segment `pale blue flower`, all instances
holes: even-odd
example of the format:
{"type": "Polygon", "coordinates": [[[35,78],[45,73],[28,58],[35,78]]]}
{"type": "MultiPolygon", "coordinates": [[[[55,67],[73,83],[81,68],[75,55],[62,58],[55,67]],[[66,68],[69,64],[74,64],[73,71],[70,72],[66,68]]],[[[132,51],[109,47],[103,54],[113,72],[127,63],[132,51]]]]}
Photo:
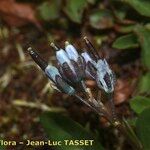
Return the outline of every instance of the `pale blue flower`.
{"type": "Polygon", "coordinates": [[[51,65],[48,65],[48,63],[40,57],[38,53],[36,52],[31,48],[28,49],[29,53],[33,59],[37,64],[45,73],[49,79],[53,82],[58,89],[59,90],[70,95],[74,95],[75,93],[75,89],[67,83],[64,81],[57,68],[51,65]]]}
{"type": "Polygon", "coordinates": [[[66,44],[65,49],[66,52],[70,60],[74,60],[76,63],[78,61],[79,55],[77,51],[74,46],[68,43],[68,42],[64,43],[66,44]]]}
{"type": "Polygon", "coordinates": [[[45,70],[46,75],[53,81],[58,88],[59,89],[64,92],[70,95],[74,95],[75,93],[75,89],[69,85],[64,81],[63,80],[57,68],[51,65],[48,65],[45,70]]]}
{"type": "Polygon", "coordinates": [[[91,78],[95,79],[96,73],[95,67],[96,63],[94,60],[93,62],[93,60],[87,52],[83,52],[82,54],[81,52],[81,56],[84,58],[86,66],[86,75],[89,77],[93,77],[91,78]]]}
{"type": "Polygon", "coordinates": [[[98,60],[96,68],[97,68],[97,73],[96,77],[97,85],[106,92],[109,93],[113,92],[114,91],[114,87],[115,83],[114,75],[107,62],[104,58],[104,60],[99,59],[101,60],[98,60]]]}

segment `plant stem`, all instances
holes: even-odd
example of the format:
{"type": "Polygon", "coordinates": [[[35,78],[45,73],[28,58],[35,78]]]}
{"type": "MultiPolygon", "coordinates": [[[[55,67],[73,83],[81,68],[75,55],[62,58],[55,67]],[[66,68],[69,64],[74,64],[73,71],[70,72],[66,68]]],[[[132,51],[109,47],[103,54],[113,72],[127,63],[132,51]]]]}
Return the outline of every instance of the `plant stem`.
{"type": "Polygon", "coordinates": [[[128,140],[133,148],[133,149],[138,150],[142,150],[142,148],[143,150],[142,145],[136,135],[133,130],[129,124],[127,125],[126,123],[122,123],[119,121],[118,123],[113,125],[114,127],[118,129],[121,133],[125,135],[128,140]]]}
{"type": "Polygon", "coordinates": [[[113,94],[109,95],[110,100],[111,104],[112,114],[111,116],[109,113],[103,104],[104,103],[100,103],[99,106],[96,107],[96,106],[92,104],[92,102],[87,101],[83,99],[80,96],[76,95],[74,96],[76,97],[86,105],[89,107],[101,117],[103,116],[112,126],[120,131],[128,140],[133,148],[133,149],[138,150],[143,150],[142,145],[134,132],[132,128],[128,123],[126,120],[124,120],[121,122],[118,118],[115,111],[115,106],[113,102],[112,95],[113,94]]]}
{"type": "Polygon", "coordinates": [[[108,96],[109,101],[111,106],[112,118],[112,119],[114,122],[118,120],[118,118],[116,113],[115,106],[113,98],[113,93],[109,93],[108,96]]]}
{"type": "Polygon", "coordinates": [[[109,100],[111,105],[112,117],[112,121],[113,121],[112,125],[116,128],[127,137],[128,140],[131,144],[134,149],[138,150],[142,150],[142,145],[134,132],[132,128],[125,119],[124,119],[122,123],[120,122],[116,114],[115,107],[113,99],[113,93],[111,93],[107,96],[109,96],[109,100]]]}

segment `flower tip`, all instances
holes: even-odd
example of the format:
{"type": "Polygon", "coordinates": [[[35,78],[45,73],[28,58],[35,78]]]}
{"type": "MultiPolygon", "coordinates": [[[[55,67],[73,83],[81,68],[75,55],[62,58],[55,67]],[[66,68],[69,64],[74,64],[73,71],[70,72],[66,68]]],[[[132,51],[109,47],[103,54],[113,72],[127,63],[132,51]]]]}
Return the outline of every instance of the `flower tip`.
{"type": "Polygon", "coordinates": [[[51,47],[55,47],[55,45],[52,41],[50,44],[51,47]]]}
{"type": "Polygon", "coordinates": [[[59,49],[53,42],[49,44],[51,45],[50,46],[56,50],[60,50],[59,49]]]}
{"type": "Polygon", "coordinates": [[[27,49],[28,51],[31,55],[34,54],[34,49],[33,51],[32,47],[30,47],[27,49]]]}
{"type": "Polygon", "coordinates": [[[87,37],[86,36],[82,39],[84,39],[86,43],[89,43],[89,41],[87,37]]]}
{"type": "Polygon", "coordinates": [[[66,47],[71,44],[67,41],[65,41],[65,45],[66,47]]]}
{"type": "Polygon", "coordinates": [[[83,39],[86,40],[87,39],[87,35],[86,37],[85,35],[83,39]]]}
{"type": "Polygon", "coordinates": [[[30,47],[26,50],[31,51],[32,49],[32,47],[30,47]]]}

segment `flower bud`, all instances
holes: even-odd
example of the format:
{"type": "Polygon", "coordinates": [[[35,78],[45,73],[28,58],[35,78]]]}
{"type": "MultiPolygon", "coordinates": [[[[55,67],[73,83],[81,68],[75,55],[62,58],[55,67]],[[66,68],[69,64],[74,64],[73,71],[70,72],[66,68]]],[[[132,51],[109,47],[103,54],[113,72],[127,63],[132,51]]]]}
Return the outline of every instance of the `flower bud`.
{"type": "Polygon", "coordinates": [[[48,64],[45,60],[40,57],[39,54],[30,47],[29,46],[28,51],[33,60],[37,63],[40,68],[44,71],[48,64]]]}
{"type": "Polygon", "coordinates": [[[78,76],[81,80],[85,78],[85,70],[86,66],[85,65],[84,60],[78,53],[74,46],[68,43],[70,42],[66,41],[65,44],[66,45],[65,50],[72,64],[73,65],[76,72],[77,74],[78,72],[78,76]]]}
{"type": "Polygon", "coordinates": [[[88,39],[87,37],[84,37],[84,40],[89,51],[89,53],[92,59],[97,62],[100,58],[100,57],[97,51],[92,44],[88,39]]]}
{"type": "Polygon", "coordinates": [[[33,48],[30,48],[28,49],[29,53],[33,59],[38,65],[45,73],[49,79],[53,82],[58,89],[63,92],[70,95],[74,95],[75,93],[75,89],[72,87],[67,83],[63,80],[57,68],[51,65],[48,65],[48,63],[40,57],[38,53],[33,50],[31,49],[33,48]]]}
{"type": "Polygon", "coordinates": [[[79,54],[78,53],[74,46],[68,43],[70,42],[66,41],[65,43],[66,47],[65,45],[65,50],[70,60],[74,60],[76,63],[78,60],[79,54]]]}
{"type": "Polygon", "coordinates": [[[81,69],[82,65],[81,65],[82,63],[80,57],[78,57],[78,53],[76,52],[75,48],[74,48],[71,46],[69,46],[69,50],[67,47],[67,53],[65,50],[61,49],[59,49],[59,50],[54,47],[56,47],[52,42],[51,46],[57,50],[56,53],[56,57],[58,61],[59,69],[60,72],[62,76],[67,82],[75,84],[81,82],[83,78],[82,73],[83,73],[83,69],[81,69]],[[75,61],[76,59],[77,61],[77,62],[75,61]]]}
{"type": "Polygon", "coordinates": [[[53,66],[49,65],[45,68],[45,72],[46,74],[49,78],[50,79],[54,82],[57,88],[61,90],[61,91],[70,95],[74,95],[75,93],[75,89],[72,87],[67,83],[63,80],[57,68],[53,66]]]}
{"type": "Polygon", "coordinates": [[[78,77],[75,71],[75,68],[72,64],[68,57],[66,52],[62,49],[60,49],[60,50],[56,52],[56,57],[58,61],[59,67],[60,72],[65,79],[69,82],[74,83],[79,82],[80,78],[79,80],[78,77]]]}
{"type": "Polygon", "coordinates": [[[104,91],[108,93],[112,93],[114,91],[115,79],[114,74],[110,68],[106,60],[105,59],[103,60],[99,59],[101,60],[98,60],[97,65],[97,72],[96,79],[98,87],[99,87],[104,90],[104,91]]]}
{"type": "Polygon", "coordinates": [[[87,52],[83,52],[81,55],[83,58],[85,62],[86,66],[86,74],[88,77],[92,77],[94,80],[96,76],[96,67],[95,69],[96,62],[92,60],[92,59],[88,53],[87,52]]]}
{"type": "Polygon", "coordinates": [[[105,59],[101,59],[101,58],[96,50],[92,44],[87,38],[88,37],[84,37],[84,39],[89,51],[89,53],[95,62],[94,67],[95,65],[96,71],[96,80],[98,87],[102,89],[106,92],[108,93],[112,93],[114,91],[115,79],[114,75],[111,69],[110,69],[108,64],[105,59]]]}

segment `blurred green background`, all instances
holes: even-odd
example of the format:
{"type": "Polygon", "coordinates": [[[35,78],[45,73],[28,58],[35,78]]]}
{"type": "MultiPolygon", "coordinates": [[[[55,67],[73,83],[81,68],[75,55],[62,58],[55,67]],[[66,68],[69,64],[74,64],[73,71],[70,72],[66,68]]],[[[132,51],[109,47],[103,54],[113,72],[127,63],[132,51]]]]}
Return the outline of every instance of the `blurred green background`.
{"type": "MultiPolygon", "coordinates": [[[[55,92],[45,76],[32,60],[27,52],[27,48],[30,46],[34,47],[41,55],[45,59],[51,63],[56,64],[55,52],[50,48],[50,42],[54,42],[64,48],[64,42],[68,40],[81,52],[85,47],[82,37],[86,36],[91,40],[101,55],[107,59],[116,74],[117,82],[114,97],[114,101],[117,109],[117,113],[120,118],[126,117],[138,134],[142,142],[144,141],[145,149],[150,147],[148,142],[150,131],[146,131],[148,135],[142,135],[143,131],[143,125],[146,129],[147,124],[140,125],[137,120],[143,111],[150,106],[150,0],[6,0],[0,0],[0,135],[2,139],[17,140],[15,141],[30,139],[37,140],[46,139],[46,134],[41,125],[39,117],[44,112],[60,112],[65,111],[73,120],[78,122],[85,128],[97,136],[104,149],[109,150],[117,150],[132,149],[123,136],[115,130],[107,126],[107,122],[103,118],[99,118],[95,113],[72,97],[61,93],[55,92]]],[[[96,87],[94,81],[88,80],[87,85],[94,91],[96,87]]],[[[7,149],[31,149],[20,145],[14,147],[7,149]]],[[[34,149],[51,149],[53,148],[39,147],[34,149]]],[[[104,101],[107,107],[107,102],[104,97],[104,101]]]]}

